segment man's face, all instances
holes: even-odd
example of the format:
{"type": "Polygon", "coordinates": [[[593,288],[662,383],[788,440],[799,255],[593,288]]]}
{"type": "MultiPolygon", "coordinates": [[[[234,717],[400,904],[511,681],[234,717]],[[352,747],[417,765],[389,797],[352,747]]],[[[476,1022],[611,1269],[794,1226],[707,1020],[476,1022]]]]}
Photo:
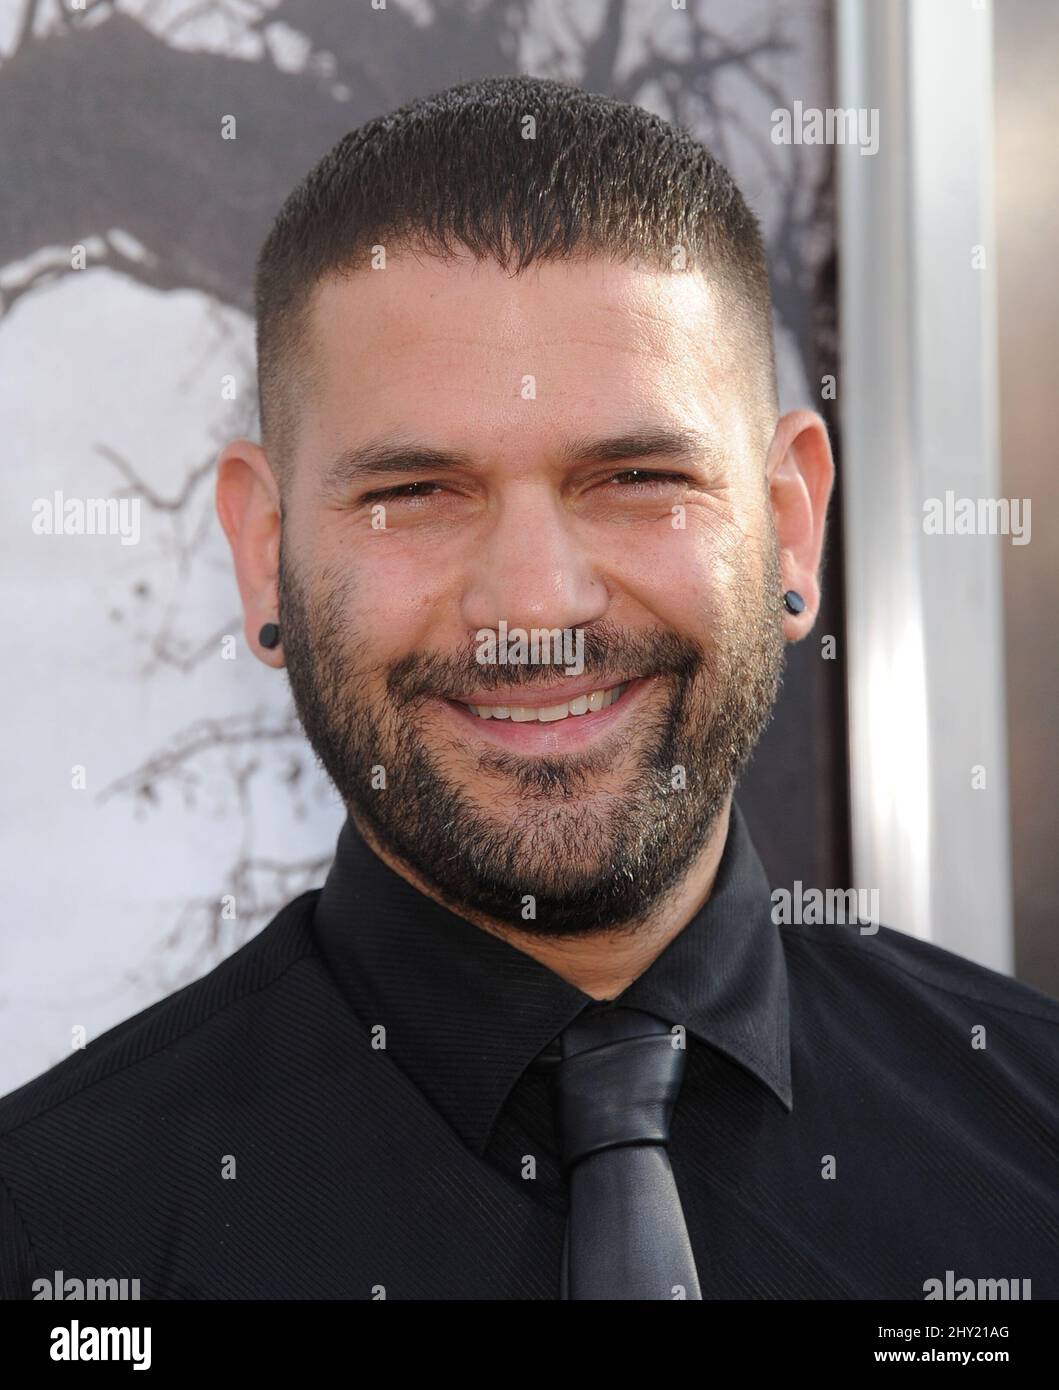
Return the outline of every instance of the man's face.
{"type": "MultiPolygon", "coordinates": [[[[781,585],[764,469],[767,443],[749,391],[745,350],[726,337],[724,303],[707,282],[693,274],[662,275],[597,260],[543,264],[512,279],[494,264],[404,256],[382,269],[324,283],[317,292],[313,341],[320,388],[305,412],[283,516],[280,611],[289,680],[306,733],[352,814],[449,903],[543,935],[576,935],[637,922],[691,867],[769,716],[783,665],[781,585]],[[480,633],[502,631],[566,631],[562,664],[483,664],[480,633]],[[460,457],[388,472],[329,471],[342,452],[367,445],[439,451],[460,457]],[[652,434],[690,440],[685,452],[585,449],[603,440],[652,434]],[[583,660],[568,660],[581,633],[583,660]]],[[[544,638],[538,656],[559,655],[544,638]]]]}

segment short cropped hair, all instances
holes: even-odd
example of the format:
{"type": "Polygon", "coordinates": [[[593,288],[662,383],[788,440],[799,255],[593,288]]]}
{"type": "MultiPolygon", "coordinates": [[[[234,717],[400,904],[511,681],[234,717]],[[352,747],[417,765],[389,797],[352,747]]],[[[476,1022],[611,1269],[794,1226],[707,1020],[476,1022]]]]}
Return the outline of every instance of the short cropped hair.
{"type": "Polygon", "coordinates": [[[700,270],[721,288],[734,353],[744,355],[746,378],[768,411],[776,410],[775,370],[767,260],[758,223],[726,168],[691,134],[644,109],[549,79],[507,75],[463,83],[369,121],[344,136],[287,197],[260,251],[254,276],[259,404],[263,444],[281,486],[296,443],[299,418],[315,384],[310,324],[313,293],[324,277],[370,268],[373,247],[382,244],[388,255],[404,246],[444,259],[468,252],[515,275],[535,261],[573,260],[601,256],[665,272],[700,270]]]}

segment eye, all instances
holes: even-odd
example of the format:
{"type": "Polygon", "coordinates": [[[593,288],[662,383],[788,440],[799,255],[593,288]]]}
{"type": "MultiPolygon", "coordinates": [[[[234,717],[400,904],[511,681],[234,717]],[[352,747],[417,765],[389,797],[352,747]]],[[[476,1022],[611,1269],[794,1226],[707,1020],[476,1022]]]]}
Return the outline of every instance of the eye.
{"type": "Polygon", "coordinates": [[[618,482],[619,487],[627,488],[634,487],[652,487],[670,483],[685,483],[689,481],[685,475],[660,471],[639,469],[628,469],[614,475],[607,481],[618,482]]]}
{"type": "Polygon", "coordinates": [[[400,500],[406,499],[413,500],[433,495],[429,489],[441,489],[441,485],[432,481],[418,481],[364,494],[361,500],[365,503],[369,503],[400,500]]]}

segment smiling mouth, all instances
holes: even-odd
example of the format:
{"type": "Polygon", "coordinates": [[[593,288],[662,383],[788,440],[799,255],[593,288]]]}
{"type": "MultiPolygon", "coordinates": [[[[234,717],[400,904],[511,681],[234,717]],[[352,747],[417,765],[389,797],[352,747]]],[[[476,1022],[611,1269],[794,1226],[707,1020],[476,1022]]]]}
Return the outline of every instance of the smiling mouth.
{"type": "Polygon", "coordinates": [[[586,715],[599,713],[619,701],[633,682],[629,680],[619,684],[583,692],[565,701],[554,701],[549,704],[527,704],[514,702],[489,704],[458,700],[451,701],[483,720],[508,720],[513,723],[557,723],[569,720],[576,720],[586,715]]]}

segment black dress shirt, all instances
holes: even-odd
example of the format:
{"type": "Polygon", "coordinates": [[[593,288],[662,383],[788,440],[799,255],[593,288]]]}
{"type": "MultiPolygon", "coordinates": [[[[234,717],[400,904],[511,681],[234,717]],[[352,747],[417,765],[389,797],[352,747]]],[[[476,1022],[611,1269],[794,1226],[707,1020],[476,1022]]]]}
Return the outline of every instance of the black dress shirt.
{"type": "MultiPolygon", "coordinates": [[[[434,904],[379,861],[347,821],[326,885],[289,903],[267,928],[202,979],[137,1015],[0,1101],[0,1293],[30,1299],[35,1279],[139,1278],[142,1298],[557,1299],[566,1209],[547,1075],[530,1064],[591,1000],[538,962],[434,904]]],[[[1035,1300],[1059,1297],[1059,1002],[896,930],[774,925],[769,884],[736,805],[711,899],[621,999],[687,1028],[687,1070],[673,1121],[670,1151],[705,1299],[924,1299],[929,1280],[1009,1279],[1035,1300]]]]}

